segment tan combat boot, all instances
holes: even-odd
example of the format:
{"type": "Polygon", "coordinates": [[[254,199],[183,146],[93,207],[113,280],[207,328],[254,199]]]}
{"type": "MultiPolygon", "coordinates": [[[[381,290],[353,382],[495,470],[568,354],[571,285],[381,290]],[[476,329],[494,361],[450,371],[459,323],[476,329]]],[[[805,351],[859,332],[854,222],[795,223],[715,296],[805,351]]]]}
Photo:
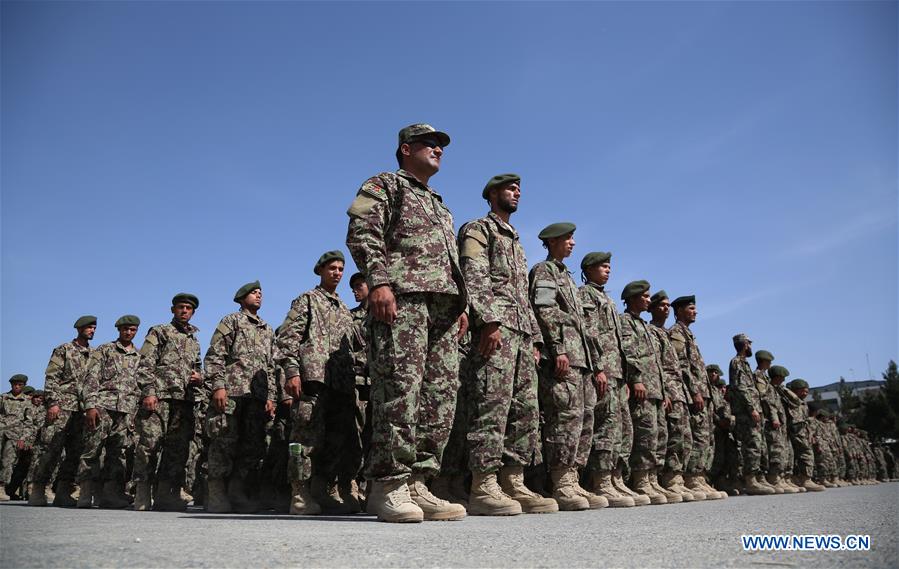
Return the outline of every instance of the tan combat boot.
{"type": "Polygon", "coordinates": [[[289,514],[294,515],[317,515],[322,513],[322,508],[313,496],[309,489],[309,480],[291,481],[291,485],[292,495],[290,501],[289,514]]]}
{"type": "Polygon", "coordinates": [[[554,513],[559,511],[559,506],[554,499],[545,497],[530,490],[525,484],[523,466],[506,466],[501,469],[499,477],[500,486],[507,495],[520,504],[523,513],[554,513]]]}
{"type": "Polygon", "coordinates": [[[794,483],[792,475],[781,475],[780,479],[786,487],[787,487],[794,491],[791,493],[800,493],[805,491],[799,487],[794,483]]]}
{"type": "Polygon", "coordinates": [[[133,505],[135,511],[146,511],[151,509],[151,495],[149,482],[145,481],[140,481],[135,483],[135,497],[133,505]]]}
{"type": "Polygon", "coordinates": [[[5,485],[2,483],[0,483],[0,501],[10,501],[10,497],[5,490],[5,485]]]}
{"type": "Polygon", "coordinates": [[[339,482],[336,489],[339,499],[345,504],[349,514],[359,513],[361,510],[361,504],[357,496],[359,492],[355,480],[349,480],[351,481],[339,482]]]}
{"type": "Polygon", "coordinates": [[[84,480],[79,483],[80,492],[75,507],[88,509],[93,507],[94,489],[96,486],[95,482],[91,480],[84,480]]]}
{"type": "Polygon", "coordinates": [[[617,469],[612,472],[612,482],[615,489],[619,491],[622,495],[629,496],[634,500],[635,506],[643,506],[652,504],[649,497],[635,492],[623,482],[621,471],[617,469]]]}
{"type": "Polygon", "coordinates": [[[685,481],[685,486],[690,493],[692,494],[695,501],[703,501],[709,499],[715,499],[708,496],[705,488],[701,484],[698,479],[699,477],[694,474],[689,474],[684,477],[685,481]]]}
{"type": "Polygon", "coordinates": [[[744,492],[748,495],[772,495],[776,493],[773,488],[769,486],[759,484],[755,475],[751,474],[744,476],[744,492]]]}
{"type": "Polygon", "coordinates": [[[403,480],[390,480],[386,481],[372,480],[371,485],[371,491],[367,500],[367,512],[376,515],[379,521],[397,523],[422,522],[424,518],[423,510],[412,500],[408,485],[403,480]]]}
{"type": "Polygon", "coordinates": [[[822,477],[820,483],[822,485],[826,488],[834,488],[837,486],[831,482],[828,478],[824,477],[822,477]]]}
{"type": "Polygon", "coordinates": [[[46,492],[46,488],[45,484],[39,483],[31,483],[29,487],[29,495],[27,504],[30,506],[47,506],[48,502],[46,492]]]}
{"type": "Polygon", "coordinates": [[[175,490],[170,481],[163,480],[158,482],[157,489],[154,496],[153,505],[153,510],[164,511],[185,511],[187,507],[187,502],[180,497],[180,493],[181,489],[177,487],[178,495],[173,494],[175,490]]]}
{"type": "Polygon", "coordinates": [[[777,488],[768,482],[764,473],[760,473],[756,476],[756,480],[759,485],[771,488],[775,494],[783,494],[782,490],[777,488]]]}
{"type": "Polygon", "coordinates": [[[577,467],[571,467],[572,474],[571,475],[573,478],[576,492],[587,500],[590,506],[590,509],[601,509],[609,506],[609,502],[603,497],[595,494],[587,490],[581,486],[579,479],[578,471],[577,467]]]}
{"type": "Polygon", "coordinates": [[[57,491],[52,503],[56,507],[74,507],[77,505],[77,501],[73,494],[75,490],[75,484],[71,481],[59,481],[57,484],[57,491]]]}
{"type": "Polygon", "coordinates": [[[725,499],[728,497],[728,493],[717,489],[710,484],[706,478],[705,474],[699,474],[698,479],[700,484],[706,491],[706,499],[725,499]],[[710,498],[710,494],[718,497],[710,498]]]}
{"type": "Polygon", "coordinates": [[[680,493],[670,490],[659,483],[656,471],[653,470],[648,473],[650,483],[654,490],[658,493],[662,494],[666,499],[668,503],[682,503],[684,500],[680,493]]]}
{"type": "Polygon", "coordinates": [[[634,470],[631,474],[631,481],[633,490],[639,494],[645,495],[649,498],[652,505],[663,505],[668,503],[667,499],[664,494],[660,493],[652,486],[650,478],[649,471],[645,470],[634,470]]]}
{"type": "Polygon", "coordinates": [[[613,484],[611,471],[593,471],[590,476],[590,490],[595,494],[604,497],[612,508],[621,507],[634,507],[635,503],[633,498],[618,491],[613,484]]]}
{"type": "Polygon", "coordinates": [[[808,491],[813,492],[817,492],[824,491],[825,487],[822,486],[815,483],[810,477],[799,474],[797,482],[800,487],[804,488],[808,491]]]}
{"type": "Polygon", "coordinates": [[[553,491],[552,497],[558,504],[560,510],[565,511],[576,511],[590,509],[590,502],[583,496],[578,493],[575,485],[576,479],[569,467],[562,466],[553,468],[550,472],[553,491]]]}
{"type": "Polygon", "coordinates": [[[457,521],[463,519],[466,515],[466,510],[464,506],[441,499],[433,495],[427,487],[424,476],[418,474],[412,476],[408,484],[409,492],[412,500],[422,511],[425,520],[432,521],[457,521]]]}
{"type": "Polygon", "coordinates": [[[502,490],[497,481],[496,473],[489,473],[473,472],[468,511],[471,515],[500,516],[518,515],[522,513],[521,505],[502,490]]]}
{"type": "Polygon", "coordinates": [[[768,473],[767,478],[768,483],[781,493],[784,494],[788,494],[799,493],[798,489],[795,489],[786,484],[781,476],[775,472],[776,473],[768,473]]]}
{"type": "Polygon", "coordinates": [[[109,509],[119,509],[126,508],[130,503],[129,497],[121,490],[121,484],[114,481],[106,481],[103,485],[102,489],[98,495],[95,490],[95,500],[100,508],[109,509]]]}
{"type": "Polygon", "coordinates": [[[224,479],[220,478],[209,478],[207,485],[207,498],[205,504],[205,511],[209,513],[230,513],[232,510],[232,506],[228,498],[226,491],[226,484],[224,479]]]}
{"type": "Polygon", "coordinates": [[[666,488],[670,491],[676,492],[681,495],[683,502],[689,502],[696,501],[692,493],[684,484],[684,480],[682,474],[679,472],[672,472],[668,471],[662,478],[660,482],[662,486],[666,488]]]}

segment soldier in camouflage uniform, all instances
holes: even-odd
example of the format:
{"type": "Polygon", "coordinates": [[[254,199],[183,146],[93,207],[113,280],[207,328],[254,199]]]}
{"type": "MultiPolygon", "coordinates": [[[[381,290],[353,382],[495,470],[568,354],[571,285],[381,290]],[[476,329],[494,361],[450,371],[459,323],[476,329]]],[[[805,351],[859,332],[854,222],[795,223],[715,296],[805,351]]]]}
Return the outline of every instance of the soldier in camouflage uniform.
{"type": "Polygon", "coordinates": [[[77,507],[90,508],[95,501],[102,508],[123,508],[131,504],[124,491],[126,478],[126,449],[131,443],[128,431],[137,409],[138,391],[135,375],[140,357],[133,343],[140,321],[136,315],[124,315],[114,323],[118,331],[118,339],[102,345],[95,349],[91,355],[85,375],[84,399],[85,423],[83,446],[78,472],[80,491],[77,507]],[[101,453],[104,461],[101,466],[101,453]]]}
{"type": "Polygon", "coordinates": [[[356,264],[365,275],[369,288],[369,371],[372,383],[372,451],[366,477],[373,482],[367,508],[383,521],[457,520],[466,516],[464,507],[435,497],[427,487],[427,480],[439,472],[443,450],[450,435],[459,383],[458,341],[467,330],[466,291],[458,259],[452,216],[440,195],[427,185],[431,177],[438,172],[443,151],[450,141],[449,136],[423,123],[401,129],[396,155],[400,168],[396,173],[384,172],[365,181],[347,213],[350,217],[346,242],[356,264]]]}
{"type": "MultiPolygon", "coordinates": [[[[758,350],[754,355],[758,366],[754,372],[755,386],[759,396],[762,436],[762,444],[760,448],[761,456],[761,473],[756,477],[760,485],[769,486],[778,494],[784,494],[784,489],[768,482],[766,475],[770,472],[771,450],[769,446],[768,433],[780,427],[779,418],[768,402],[770,382],[767,373],[775,357],[767,350],[758,350]]],[[[779,457],[774,457],[774,461],[779,461],[779,457]]]]}
{"type": "Polygon", "coordinates": [[[17,461],[14,467],[10,482],[6,488],[11,499],[27,499],[29,482],[28,475],[33,457],[33,450],[37,443],[41,429],[45,421],[46,413],[44,406],[44,394],[42,390],[29,389],[29,385],[22,393],[27,391],[30,404],[25,406],[22,410],[21,424],[22,448],[19,452],[17,461]]]}
{"type": "Polygon", "coordinates": [[[837,487],[828,480],[836,473],[834,447],[826,427],[826,419],[830,412],[819,404],[809,404],[809,423],[810,437],[815,457],[815,481],[826,488],[837,487]]]}
{"type": "Polygon", "coordinates": [[[513,515],[523,513],[545,513],[558,511],[557,502],[530,491],[524,484],[524,467],[538,462],[539,417],[536,368],[542,336],[528,298],[528,266],[518,233],[510,223],[510,217],[517,209],[521,193],[520,178],[517,174],[504,174],[491,177],[481,194],[490,204],[490,214],[465,224],[459,231],[460,260],[468,292],[472,342],[464,381],[471,401],[468,432],[469,464],[472,475],[468,512],[475,515],[513,515]]]}
{"type": "Polygon", "coordinates": [[[19,459],[26,451],[26,428],[24,423],[26,410],[30,405],[30,398],[23,392],[29,378],[23,374],[15,374],[10,378],[11,390],[0,397],[0,501],[6,501],[11,498],[7,493],[12,477],[13,471],[19,459]]]}
{"type": "Polygon", "coordinates": [[[360,342],[355,354],[354,373],[355,371],[358,410],[356,414],[357,428],[361,442],[361,455],[363,459],[362,468],[353,483],[353,491],[357,499],[361,499],[363,493],[359,485],[364,483],[364,477],[362,473],[367,466],[366,462],[371,449],[372,421],[370,400],[371,388],[371,381],[368,366],[368,286],[364,273],[358,272],[350,276],[349,284],[358,305],[350,310],[352,317],[354,333],[360,342]]]}
{"type": "Polygon", "coordinates": [[[779,426],[765,431],[769,449],[769,482],[773,485],[783,487],[785,493],[799,493],[801,489],[792,482],[793,452],[789,437],[788,415],[784,405],[784,391],[783,382],[790,372],[785,367],[777,365],[769,367],[768,374],[771,382],[766,394],[765,404],[770,408],[772,416],[777,416],[779,426]]]}
{"type": "Polygon", "coordinates": [[[787,389],[782,392],[784,406],[787,413],[790,438],[794,453],[794,481],[797,486],[808,491],[822,491],[826,489],[812,481],[814,466],[814,454],[809,434],[808,422],[809,418],[808,407],[804,400],[808,396],[809,388],[808,384],[805,380],[796,378],[788,383],[787,389]]]}
{"type": "Polygon", "coordinates": [[[743,461],[744,491],[750,495],[770,495],[776,492],[770,485],[761,485],[758,479],[762,473],[761,458],[761,449],[764,444],[764,438],[762,428],[762,407],[753,372],[746,358],[752,355],[751,340],[744,334],[737,334],[732,338],[737,355],[730,361],[729,372],[729,389],[733,411],[736,418],[735,435],[740,443],[743,461]]]}
{"type": "Polygon", "coordinates": [[[533,266],[529,274],[529,296],[542,336],[541,357],[538,380],[538,396],[544,420],[543,431],[543,454],[552,482],[552,495],[562,511],[607,507],[607,500],[580,487],[578,469],[586,465],[592,445],[595,406],[598,396],[606,392],[607,380],[600,370],[595,345],[588,340],[583,308],[578,298],[577,289],[564,262],[573,251],[575,224],[563,222],[547,226],[538,235],[549,253],[547,259],[533,266]]]}
{"type": "Polygon", "coordinates": [[[30,472],[29,505],[47,506],[46,486],[58,464],[60,456],[65,448],[65,458],[59,467],[54,505],[71,507],[77,504],[72,494],[74,490],[74,480],[81,452],[83,419],[81,393],[91,351],[89,344],[96,330],[96,317],[88,315],[80,318],[73,324],[79,335],[72,341],[61,345],[54,349],[46,370],[45,381],[45,406],[47,410],[45,423],[41,430],[40,439],[35,449],[30,472]]]}
{"type": "Polygon", "coordinates": [[[740,495],[739,487],[742,476],[741,471],[741,462],[738,444],[732,432],[735,421],[727,392],[727,385],[723,378],[723,372],[717,364],[713,364],[706,367],[710,387],[712,416],[714,423],[714,446],[713,463],[710,473],[715,488],[724,491],[731,496],[740,495]]]}
{"type": "Polygon", "coordinates": [[[192,391],[203,385],[201,350],[196,336],[198,329],[189,323],[199,305],[198,297],[187,293],[179,293],[173,297],[171,311],[174,317],[170,323],[150,327],[140,351],[140,360],[136,376],[142,404],[136,418],[137,439],[133,472],[135,487],[134,510],[143,511],[151,508],[151,483],[157,482],[152,498],[152,507],[161,510],[183,511],[188,503],[180,497],[190,450],[190,444],[195,434],[194,395],[192,391]]]}
{"type": "Polygon", "coordinates": [[[259,280],[241,286],[232,299],[240,305],[240,310],[224,317],[216,327],[204,360],[206,386],[212,393],[206,419],[206,430],[209,438],[208,455],[208,497],[205,503],[206,511],[218,513],[231,512],[251,513],[258,510],[258,503],[248,495],[248,480],[258,483],[258,474],[264,457],[265,426],[268,419],[274,416],[276,391],[273,354],[274,333],[270,325],[259,316],[263,296],[259,280]]]}

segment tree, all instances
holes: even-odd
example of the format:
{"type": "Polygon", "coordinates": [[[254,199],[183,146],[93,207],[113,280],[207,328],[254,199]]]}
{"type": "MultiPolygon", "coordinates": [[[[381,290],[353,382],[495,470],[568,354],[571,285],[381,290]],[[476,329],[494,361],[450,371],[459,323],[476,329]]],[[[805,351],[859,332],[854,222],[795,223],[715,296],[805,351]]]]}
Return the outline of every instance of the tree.
{"type": "Polygon", "coordinates": [[[887,370],[882,374],[886,384],[875,392],[870,392],[860,399],[858,406],[849,418],[853,422],[867,431],[873,440],[881,440],[887,438],[895,439],[899,438],[899,372],[896,362],[890,361],[887,370]]]}
{"type": "Polygon", "coordinates": [[[839,381],[838,392],[840,404],[840,410],[844,416],[849,416],[859,407],[861,402],[859,396],[855,394],[853,390],[847,385],[845,379],[841,376],[839,381]]]}

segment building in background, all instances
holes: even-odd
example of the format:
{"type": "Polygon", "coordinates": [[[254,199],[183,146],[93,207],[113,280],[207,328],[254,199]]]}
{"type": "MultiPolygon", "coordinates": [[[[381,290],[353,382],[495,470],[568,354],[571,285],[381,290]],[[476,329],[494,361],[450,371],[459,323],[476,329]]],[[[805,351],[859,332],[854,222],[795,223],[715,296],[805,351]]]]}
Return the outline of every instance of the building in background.
{"type": "Polygon", "coordinates": [[[842,379],[827,385],[810,388],[808,396],[806,398],[806,402],[811,402],[817,400],[826,406],[826,408],[832,411],[840,411],[842,407],[841,390],[848,390],[854,395],[858,397],[863,397],[866,392],[879,390],[885,385],[885,381],[879,380],[862,380],[850,381],[842,379]],[[821,397],[816,397],[817,393],[821,397]]]}

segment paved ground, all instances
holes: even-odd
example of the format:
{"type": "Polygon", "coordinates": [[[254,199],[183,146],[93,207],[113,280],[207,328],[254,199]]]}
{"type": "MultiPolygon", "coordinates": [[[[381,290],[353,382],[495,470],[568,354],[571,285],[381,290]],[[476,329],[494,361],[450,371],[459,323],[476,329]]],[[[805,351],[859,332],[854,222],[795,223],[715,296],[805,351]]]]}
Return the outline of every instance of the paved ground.
{"type": "Polygon", "coordinates": [[[717,567],[894,567],[898,565],[899,482],[880,485],[832,489],[823,493],[762,497],[736,497],[722,501],[505,518],[468,517],[465,521],[406,525],[383,524],[366,515],[327,518],[280,515],[208,515],[201,512],[172,513],[34,508],[18,503],[0,503],[0,567],[351,567],[717,567]],[[739,536],[752,533],[779,534],[870,534],[872,550],[865,552],[744,552],[739,536]]]}

